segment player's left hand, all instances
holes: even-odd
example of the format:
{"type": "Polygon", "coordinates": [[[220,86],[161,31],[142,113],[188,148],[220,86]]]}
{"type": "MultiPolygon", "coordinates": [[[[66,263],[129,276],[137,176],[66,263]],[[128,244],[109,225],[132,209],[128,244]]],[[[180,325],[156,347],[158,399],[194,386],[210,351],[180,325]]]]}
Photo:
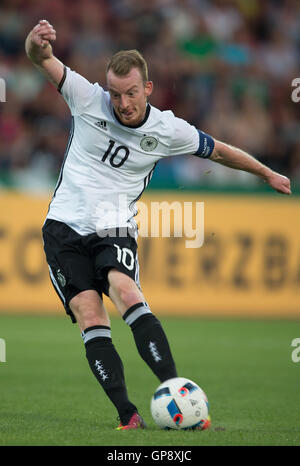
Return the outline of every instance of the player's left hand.
{"type": "Polygon", "coordinates": [[[52,25],[46,20],[40,20],[38,24],[34,27],[30,34],[31,41],[37,45],[43,48],[46,48],[50,43],[51,42],[56,40],[56,32],[52,25]]]}
{"type": "Polygon", "coordinates": [[[274,189],[278,192],[284,194],[291,194],[291,190],[290,181],[288,177],[279,174],[275,172],[272,172],[265,177],[265,181],[274,189]]]}

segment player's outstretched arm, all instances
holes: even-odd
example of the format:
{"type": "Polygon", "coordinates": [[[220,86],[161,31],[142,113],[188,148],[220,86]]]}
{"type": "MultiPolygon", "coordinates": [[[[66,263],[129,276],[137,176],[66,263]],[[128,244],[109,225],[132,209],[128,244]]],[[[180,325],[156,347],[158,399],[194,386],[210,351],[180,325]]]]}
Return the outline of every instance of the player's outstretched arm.
{"type": "Polygon", "coordinates": [[[284,194],[291,194],[290,180],[286,177],[275,172],[263,164],[247,153],[239,149],[219,141],[215,140],[215,146],[210,158],[212,160],[228,167],[248,172],[260,177],[275,190],[284,194]]]}
{"type": "Polygon", "coordinates": [[[31,30],[26,39],[25,44],[25,48],[27,56],[32,62],[46,77],[50,81],[57,87],[61,81],[64,73],[64,64],[57,59],[53,54],[52,49],[51,42],[56,40],[56,32],[52,25],[46,20],[40,20],[38,24],[31,30]]]}

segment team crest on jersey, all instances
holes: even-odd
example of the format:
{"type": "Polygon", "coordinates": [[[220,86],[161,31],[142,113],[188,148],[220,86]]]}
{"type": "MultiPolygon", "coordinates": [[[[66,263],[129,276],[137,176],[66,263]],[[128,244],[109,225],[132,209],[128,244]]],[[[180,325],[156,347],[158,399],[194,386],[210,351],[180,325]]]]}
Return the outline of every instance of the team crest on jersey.
{"type": "Polygon", "coordinates": [[[149,152],[155,150],[158,144],[158,140],[155,138],[151,136],[144,136],[140,143],[141,148],[145,151],[149,152]]]}

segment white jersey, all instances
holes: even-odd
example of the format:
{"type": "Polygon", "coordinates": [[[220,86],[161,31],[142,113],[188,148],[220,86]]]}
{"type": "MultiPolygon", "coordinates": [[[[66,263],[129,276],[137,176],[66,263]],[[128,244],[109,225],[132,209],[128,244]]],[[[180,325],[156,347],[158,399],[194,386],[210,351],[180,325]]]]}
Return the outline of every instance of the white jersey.
{"type": "Polygon", "coordinates": [[[66,224],[81,235],[87,235],[103,229],[128,226],[135,223],[133,219],[137,212],[135,204],[149,183],[156,164],[161,158],[177,155],[197,155],[208,158],[213,149],[212,138],[180,118],[175,117],[171,111],[161,111],[148,104],[144,120],[137,127],[130,127],[122,124],[115,115],[109,93],[97,84],[92,84],[83,77],[66,67],[65,74],[59,89],[70,109],[72,116],[72,127],[67,149],[53,197],[48,210],[47,218],[57,220],[66,224]]]}

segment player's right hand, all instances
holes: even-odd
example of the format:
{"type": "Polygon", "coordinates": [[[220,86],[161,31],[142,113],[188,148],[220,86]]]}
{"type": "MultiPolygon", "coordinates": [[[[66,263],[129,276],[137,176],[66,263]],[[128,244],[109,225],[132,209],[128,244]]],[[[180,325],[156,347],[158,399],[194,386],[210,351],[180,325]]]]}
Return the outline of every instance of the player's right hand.
{"type": "Polygon", "coordinates": [[[55,41],[56,39],[56,32],[52,25],[46,20],[40,20],[38,24],[33,28],[30,34],[30,39],[32,43],[38,46],[43,48],[47,47],[50,43],[51,41],[55,41]]]}
{"type": "Polygon", "coordinates": [[[291,186],[289,178],[285,176],[270,170],[270,174],[269,174],[265,177],[265,181],[274,189],[278,192],[284,194],[291,194],[291,186]]]}

